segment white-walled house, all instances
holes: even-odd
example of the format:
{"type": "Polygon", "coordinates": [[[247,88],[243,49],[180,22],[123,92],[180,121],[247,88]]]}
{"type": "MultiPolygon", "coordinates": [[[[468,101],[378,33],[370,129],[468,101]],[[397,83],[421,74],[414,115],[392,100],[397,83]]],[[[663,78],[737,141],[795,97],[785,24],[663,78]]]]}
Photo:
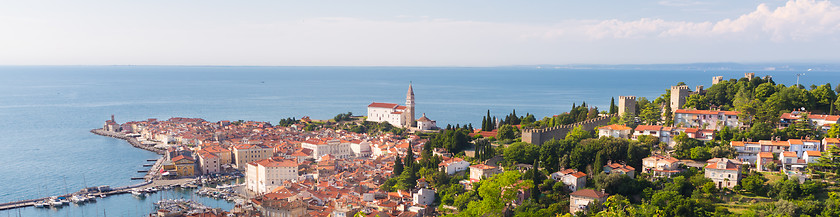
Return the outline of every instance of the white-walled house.
{"type": "Polygon", "coordinates": [[[412,196],[413,202],[416,204],[426,205],[430,205],[434,202],[435,198],[435,191],[431,190],[427,188],[421,188],[417,190],[416,191],[412,196]]]}
{"type": "Polygon", "coordinates": [[[599,137],[603,137],[604,136],[609,137],[622,138],[629,139],[631,134],[631,128],[624,125],[621,125],[614,124],[606,126],[605,126],[598,128],[599,133],[599,137]]]}
{"type": "Polygon", "coordinates": [[[586,174],[578,171],[574,169],[568,169],[556,172],[551,174],[550,177],[556,181],[562,182],[573,192],[583,188],[586,186],[586,174]]]}
{"type": "Polygon", "coordinates": [[[718,188],[732,188],[738,184],[740,180],[741,172],[741,162],[735,160],[724,158],[714,158],[707,161],[707,165],[705,167],[705,177],[711,179],[715,183],[718,188]]]}
{"type": "Polygon", "coordinates": [[[470,167],[470,163],[460,158],[451,158],[449,159],[444,161],[440,163],[439,162],[439,167],[444,170],[447,174],[451,175],[461,171],[463,171],[470,167]]]}

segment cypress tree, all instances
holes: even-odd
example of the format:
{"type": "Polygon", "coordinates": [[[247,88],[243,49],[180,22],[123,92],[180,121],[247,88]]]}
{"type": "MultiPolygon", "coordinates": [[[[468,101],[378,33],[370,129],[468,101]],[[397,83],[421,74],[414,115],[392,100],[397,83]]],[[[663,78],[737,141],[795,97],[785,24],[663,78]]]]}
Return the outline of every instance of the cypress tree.
{"type": "Polygon", "coordinates": [[[540,193],[538,186],[542,181],[538,170],[539,162],[536,158],[533,165],[532,166],[532,173],[533,177],[532,178],[534,186],[531,190],[531,195],[532,199],[538,199],[540,195],[541,191],[540,193]]]}
{"type": "Polygon", "coordinates": [[[576,106],[574,102],[573,101],[572,109],[573,111],[576,107],[576,106]]]}
{"type": "Polygon", "coordinates": [[[492,119],[491,127],[491,131],[496,129],[496,122],[497,124],[496,120],[497,122],[495,115],[492,119]]]}
{"type": "Polygon", "coordinates": [[[404,168],[403,162],[401,160],[399,156],[400,155],[397,155],[395,160],[394,169],[392,174],[392,178],[393,177],[399,176],[403,172],[404,168]]]}
{"type": "Polygon", "coordinates": [[[414,155],[412,150],[409,145],[408,151],[405,158],[404,159],[404,164],[406,167],[413,168],[414,162],[415,164],[414,158],[415,160],[414,155]]]}
{"type": "Polygon", "coordinates": [[[482,124],[481,129],[482,131],[486,131],[487,127],[487,118],[485,115],[482,120],[482,124]]]}
{"type": "Polygon", "coordinates": [[[617,113],[617,106],[615,104],[614,97],[611,98],[611,99],[609,111],[609,114],[613,114],[617,113]]]}

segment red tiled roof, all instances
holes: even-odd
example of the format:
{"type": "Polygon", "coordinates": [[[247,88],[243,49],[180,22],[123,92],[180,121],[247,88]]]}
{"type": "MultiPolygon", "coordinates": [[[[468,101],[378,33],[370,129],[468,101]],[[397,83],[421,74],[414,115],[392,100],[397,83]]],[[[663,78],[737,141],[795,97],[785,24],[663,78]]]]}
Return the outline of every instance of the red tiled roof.
{"type": "Polygon", "coordinates": [[[602,129],[619,130],[630,130],[632,129],[624,125],[613,124],[611,125],[605,126],[598,128],[599,130],[602,129]]]}
{"type": "Polygon", "coordinates": [[[773,154],[769,152],[759,152],[758,155],[759,158],[773,158],[773,154]]]}
{"type": "Polygon", "coordinates": [[[818,151],[805,151],[805,155],[809,156],[813,156],[817,157],[821,156],[821,153],[818,151]]]}
{"type": "Polygon", "coordinates": [[[656,125],[640,125],[635,128],[636,131],[658,131],[662,129],[662,126],[656,125]]]}
{"type": "Polygon", "coordinates": [[[388,103],[380,103],[374,102],[367,106],[370,107],[388,108],[397,108],[398,106],[398,104],[388,103]]]}
{"type": "Polygon", "coordinates": [[[583,189],[570,193],[571,196],[575,196],[591,198],[600,199],[609,196],[609,194],[608,194],[590,189],[583,189]]]}
{"type": "Polygon", "coordinates": [[[577,178],[580,178],[586,176],[586,174],[581,172],[577,172],[572,174],[571,175],[577,178]]]}
{"type": "Polygon", "coordinates": [[[795,152],[785,151],[787,152],[782,152],[782,155],[785,157],[797,157],[797,154],[795,152]]]}
{"type": "Polygon", "coordinates": [[[491,166],[483,164],[476,164],[478,165],[473,165],[469,167],[472,168],[485,170],[488,169],[494,169],[498,167],[492,166],[491,166]]]}

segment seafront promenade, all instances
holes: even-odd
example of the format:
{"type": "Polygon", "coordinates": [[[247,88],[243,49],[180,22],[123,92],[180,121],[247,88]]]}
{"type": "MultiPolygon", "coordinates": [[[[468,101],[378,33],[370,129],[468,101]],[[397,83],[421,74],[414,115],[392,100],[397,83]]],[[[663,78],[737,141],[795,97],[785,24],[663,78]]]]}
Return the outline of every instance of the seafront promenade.
{"type": "MultiPolygon", "coordinates": [[[[188,178],[168,180],[159,179],[161,178],[159,172],[165,157],[161,156],[156,160],[154,165],[151,167],[143,178],[145,180],[143,183],[115,188],[111,191],[99,193],[103,195],[111,195],[127,193],[134,189],[167,186],[173,186],[186,184],[196,179],[193,178],[188,178]]],[[[100,129],[94,129],[89,132],[97,135],[110,137],[124,140],[133,146],[162,155],[165,154],[163,150],[156,149],[152,146],[144,145],[135,138],[127,135],[123,133],[111,132],[100,129]]],[[[0,204],[0,210],[4,210],[33,206],[36,201],[47,200],[51,197],[46,197],[42,198],[30,199],[4,203],[0,204]]],[[[81,194],[81,192],[54,196],[57,197],[69,197],[75,194],[81,194]]]]}

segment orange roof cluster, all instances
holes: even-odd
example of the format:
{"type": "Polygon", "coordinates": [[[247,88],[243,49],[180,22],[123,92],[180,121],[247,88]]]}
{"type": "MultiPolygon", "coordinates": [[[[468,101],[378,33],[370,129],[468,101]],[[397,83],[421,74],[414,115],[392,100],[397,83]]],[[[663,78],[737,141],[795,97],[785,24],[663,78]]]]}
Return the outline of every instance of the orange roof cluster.
{"type": "Polygon", "coordinates": [[[599,128],[599,130],[603,129],[616,130],[631,130],[631,128],[624,125],[612,124],[613,125],[604,126],[599,128]]]}

